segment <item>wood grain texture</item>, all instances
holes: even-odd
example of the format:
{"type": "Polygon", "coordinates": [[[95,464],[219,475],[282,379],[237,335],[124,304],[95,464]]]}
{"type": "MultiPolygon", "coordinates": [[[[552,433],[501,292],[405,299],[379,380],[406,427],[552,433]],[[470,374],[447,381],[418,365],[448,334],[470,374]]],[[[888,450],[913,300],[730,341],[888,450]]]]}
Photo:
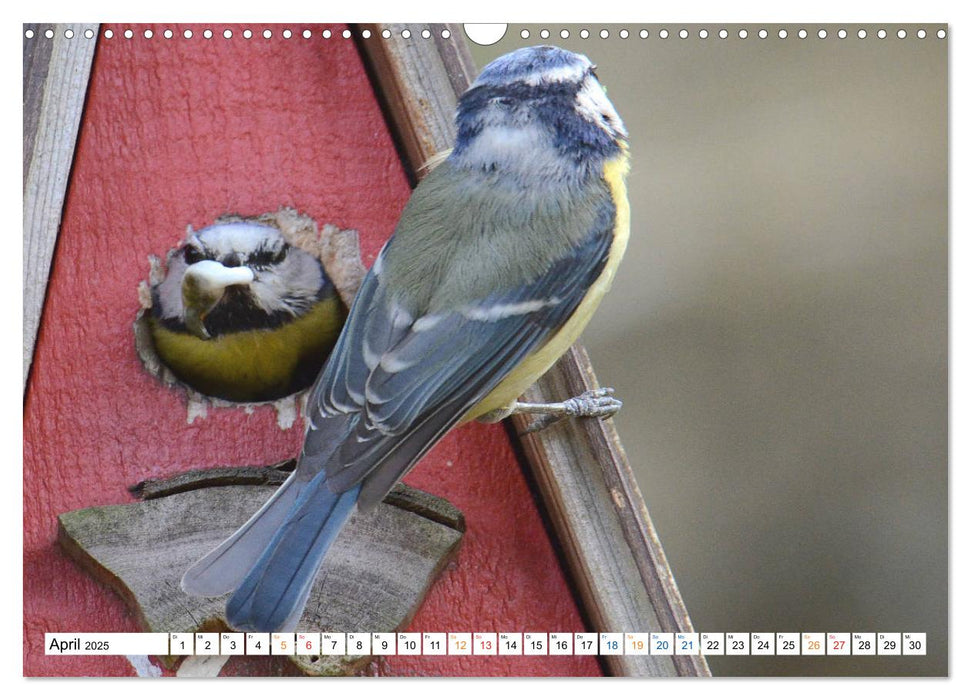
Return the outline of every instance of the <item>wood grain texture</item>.
{"type": "Polygon", "coordinates": [[[35,33],[32,39],[24,38],[24,236],[23,259],[24,276],[23,321],[23,390],[25,390],[44,302],[50,268],[62,216],[62,212],[96,44],[96,40],[83,37],[87,28],[97,33],[98,24],[58,24],[53,25],[25,25],[23,30],[32,29],[35,33]],[[49,39],[43,33],[52,30],[54,36],[49,39]],[[72,39],[65,36],[67,29],[73,32],[72,39]]]}
{"type": "MultiPolygon", "coordinates": [[[[611,421],[574,420],[561,422],[548,430],[522,437],[522,446],[552,522],[586,612],[597,632],[692,631],[691,622],[611,421]]],[[[395,133],[418,179],[423,174],[420,168],[429,158],[452,146],[455,102],[476,72],[459,27],[452,27],[452,40],[445,45],[362,44],[380,92],[387,95],[395,133]]],[[[557,402],[599,385],[583,349],[575,345],[523,398],[532,402],[557,402]]],[[[603,661],[614,675],[636,676],[711,675],[702,657],[604,656],[603,661]]],[[[372,31],[390,30],[394,34],[401,33],[399,25],[372,25],[372,31]]],[[[515,416],[517,431],[522,432],[529,419],[515,416]]],[[[440,36],[440,26],[432,29],[440,36]]]]}
{"type": "Polygon", "coordinates": [[[369,73],[375,81],[378,95],[414,182],[427,174],[426,165],[431,158],[451,148],[455,137],[454,113],[457,95],[464,91],[477,72],[460,25],[431,24],[427,25],[361,25],[376,37],[386,30],[395,38],[406,28],[416,35],[427,28],[434,40],[408,42],[395,40],[377,41],[361,40],[360,46],[368,61],[369,73]],[[442,38],[442,31],[447,29],[451,36],[447,39],[442,38]]]}
{"type": "MultiPolygon", "coordinates": [[[[252,485],[245,470],[196,470],[194,484],[187,484],[186,474],[177,475],[176,491],[138,503],[86,508],[58,516],[60,546],[92,576],[115,590],[138,618],[142,629],[149,632],[223,631],[229,629],[224,619],[226,596],[205,599],[184,594],[179,584],[183,571],[242,525],[276,490],[277,469],[265,469],[265,485],[252,485]]],[[[388,499],[366,514],[355,513],[336,540],[316,580],[298,629],[303,630],[362,630],[391,632],[405,629],[437,576],[454,556],[464,530],[461,515],[445,500],[399,484],[388,499]]],[[[371,660],[371,656],[290,657],[292,662],[308,675],[349,675],[359,670],[371,660]]],[[[154,494],[166,489],[164,482],[155,484],[154,494]]],[[[173,668],[176,658],[168,658],[165,662],[173,668]]]]}
{"type": "MultiPolygon", "coordinates": [[[[591,419],[563,420],[540,432],[524,433],[531,420],[526,414],[511,417],[562,543],[586,609],[600,631],[640,631],[691,632],[693,627],[612,421],[591,419]]],[[[523,395],[527,402],[553,402],[599,387],[588,357],[581,345],[574,345],[549,372],[523,395]]],[[[604,659],[617,675],[640,676],[704,676],[711,675],[702,656],[617,656],[604,659]]]]}

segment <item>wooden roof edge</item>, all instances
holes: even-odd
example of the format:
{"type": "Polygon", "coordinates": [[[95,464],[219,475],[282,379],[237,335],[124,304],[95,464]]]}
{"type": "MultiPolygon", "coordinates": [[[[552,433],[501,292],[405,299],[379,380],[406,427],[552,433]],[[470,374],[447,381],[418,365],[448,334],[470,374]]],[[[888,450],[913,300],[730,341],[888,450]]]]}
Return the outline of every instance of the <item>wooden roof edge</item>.
{"type": "Polygon", "coordinates": [[[23,162],[23,290],[23,390],[25,394],[47,290],[47,285],[63,212],[97,40],[99,24],[24,24],[22,30],[34,32],[30,38],[24,35],[23,72],[24,105],[23,162]],[[84,35],[89,29],[94,34],[89,38],[84,35]]]}

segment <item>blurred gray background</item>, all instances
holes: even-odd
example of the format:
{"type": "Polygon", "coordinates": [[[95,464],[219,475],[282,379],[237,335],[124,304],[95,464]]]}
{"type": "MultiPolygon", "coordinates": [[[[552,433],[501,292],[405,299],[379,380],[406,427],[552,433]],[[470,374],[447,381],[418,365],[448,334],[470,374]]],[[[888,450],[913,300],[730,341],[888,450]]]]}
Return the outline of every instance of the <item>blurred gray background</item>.
{"type": "Polygon", "coordinates": [[[614,288],[583,337],[602,384],[614,386],[626,405],[615,421],[697,631],[927,632],[927,657],[708,657],[716,675],[946,675],[948,640],[948,345],[948,42],[935,36],[940,25],[886,25],[888,38],[877,38],[878,25],[864,25],[868,38],[856,37],[861,25],[708,25],[709,38],[699,39],[697,25],[629,25],[630,38],[619,39],[620,25],[585,25],[592,36],[579,39],[580,25],[510,25],[500,43],[472,49],[479,64],[521,46],[548,42],[589,55],[630,133],[633,167],[629,180],[633,219],[630,249],[614,288]]]}

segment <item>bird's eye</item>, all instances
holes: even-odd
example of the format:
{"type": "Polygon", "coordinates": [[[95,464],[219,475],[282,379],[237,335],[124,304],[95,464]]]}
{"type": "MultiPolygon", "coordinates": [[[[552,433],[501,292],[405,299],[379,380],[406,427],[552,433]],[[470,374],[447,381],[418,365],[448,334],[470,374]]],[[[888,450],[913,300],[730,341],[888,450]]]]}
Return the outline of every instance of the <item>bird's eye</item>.
{"type": "Polygon", "coordinates": [[[284,245],[278,250],[261,248],[251,255],[249,259],[249,264],[256,267],[264,267],[275,264],[281,263],[286,257],[289,249],[289,245],[284,245]]]}
{"type": "Polygon", "coordinates": [[[189,245],[183,248],[183,257],[186,264],[191,265],[206,259],[204,253],[194,246],[189,245]]]}

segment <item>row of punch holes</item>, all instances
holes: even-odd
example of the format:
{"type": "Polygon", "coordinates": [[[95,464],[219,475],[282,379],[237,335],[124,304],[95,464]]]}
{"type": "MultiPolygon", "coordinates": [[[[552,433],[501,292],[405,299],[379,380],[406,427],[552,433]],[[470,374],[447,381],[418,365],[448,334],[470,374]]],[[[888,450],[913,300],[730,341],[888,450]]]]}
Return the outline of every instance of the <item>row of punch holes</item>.
{"type": "MultiPolygon", "coordinates": [[[[721,29],[716,33],[702,27],[696,31],[697,38],[706,39],[714,35],[721,39],[727,39],[733,35],[728,29],[721,29]]],[[[681,39],[689,39],[692,33],[687,29],[680,29],[676,33],[664,28],[657,31],[657,38],[664,39],[675,36],[681,39]]],[[[746,39],[751,35],[747,28],[739,28],[735,35],[740,39],[746,39]]],[[[627,29],[620,29],[616,35],[621,39],[629,39],[633,34],[627,29]]],[[[770,35],[769,30],[763,28],[754,33],[759,39],[767,39],[770,35]]],[[[801,39],[807,39],[811,33],[803,27],[794,34],[801,39]]],[[[846,39],[850,33],[845,29],[840,28],[834,34],[840,39],[846,39]]],[[[825,39],[830,35],[826,29],[821,28],[816,31],[816,36],[820,39],[825,39]]],[[[576,32],[580,39],[590,38],[591,32],[585,28],[576,32]]],[[[648,39],[651,35],[648,29],[640,29],[636,35],[642,39],[648,39]]],[[[777,32],[778,39],[785,39],[789,37],[789,31],[781,27],[777,32]]],[[[916,38],[923,39],[929,35],[925,29],[920,29],[915,32],[916,38]]],[[[888,36],[887,30],[881,28],[874,33],[882,40],[888,36]]],[[[547,39],[552,35],[548,29],[543,29],[538,32],[540,38],[547,39]]],[[[609,29],[602,29],[599,33],[600,39],[608,39],[611,35],[609,29]]],[[[868,36],[867,30],[862,28],[856,31],[858,38],[863,39],[868,36]]],[[[560,38],[568,39],[571,35],[569,30],[563,28],[559,33],[560,38]]],[[[521,39],[528,39],[532,36],[527,28],[520,31],[521,39]]],[[[896,34],[899,39],[907,38],[907,30],[899,29],[896,34]]],[[[946,37],[946,30],[940,29],[937,33],[938,38],[942,39],[946,37]]]]}
{"type": "MultiPolygon", "coordinates": [[[[308,29],[296,31],[287,28],[278,31],[281,38],[288,39],[298,35],[310,40],[315,33],[308,29]]],[[[258,33],[265,39],[271,39],[275,34],[274,30],[268,29],[257,32],[247,28],[238,33],[245,39],[251,39],[258,33]]],[[[350,39],[353,35],[351,30],[334,31],[325,29],[320,32],[321,38],[328,39],[340,36],[345,39],[350,39]]],[[[56,34],[53,29],[49,28],[38,34],[32,29],[25,30],[24,38],[31,39],[39,35],[52,40],[56,34]]],[[[202,38],[210,39],[217,35],[212,29],[205,29],[198,33],[202,38]]],[[[155,32],[151,29],[146,29],[137,33],[146,39],[155,38],[155,32]]],[[[174,38],[177,34],[171,29],[165,29],[159,34],[166,39],[174,38]]],[[[432,32],[426,28],[414,35],[425,39],[432,38],[432,32]]],[[[192,39],[197,34],[191,29],[186,29],[181,32],[181,36],[186,39],[192,39]]],[[[236,33],[228,28],[220,32],[224,39],[232,39],[236,33]]],[[[104,29],[102,34],[105,39],[113,39],[116,35],[113,29],[104,29]]],[[[402,38],[409,39],[413,36],[411,29],[405,28],[399,32],[402,38]]],[[[129,28],[120,35],[127,39],[136,37],[136,32],[129,28]]],[[[69,28],[64,30],[64,37],[70,39],[76,37],[76,32],[69,28]]],[[[368,29],[364,29],[358,34],[365,39],[369,39],[374,34],[368,29]]],[[[95,34],[93,29],[86,29],[81,35],[90,40],[95,34]]],[[[448,28],[440,30],[440,34],[443,39],[450,39],[451,33],[448,28]]],[[[386,39],[392,38],[393,34],[390,30],[386,29],[381,32],[381,36],[386,39]]]]}
{"type": "MultiPolygon", "coordinates": [[[[742,40],[752,35],[765,40],[772,34],[766,28],[751,32],[743,27],[733,32],[723,28],[716,32],[701,28],[696,31],[697,38],[704,39],[716,36],[721,39],[729,39],[733,34],[742,40]]],[[[674,31],[659,29],[656,34],[657,38],[664,39],[675,36],[681,39],[691,38],[691,33],[687,28],[674,31]]],[[[602,39],[609,39],[612,35],[610,30],[602,29],[598,32],[581,29],[575,33],[581,40],[596,36],[602,39]]],[[[327,29],[320,31],[321,38],[328,39],[338,36],[349,40],[354,35],[348,28],[338,32],[327,29]]],[[[409,39],[416,35],[429,40],[433,33],[427,28],[413,34],[410,29],[405,28],[398,32],[401,38],[409,39]]],[[[296,32],[288,28],[278,31],[285,40],[300,34],[306,40],[315,35],[310,29],[296,32]]],[[[36,32],[32,29],[25,30],[25,38],[30,39],[40,35],[52,40],[56,32],[50,28],[41,32],[36,32]]],[[[616,36],[621,39],[628,39],[636,33],[624,28],[616,31],[616,36]]],[[[782,28],[773,33],[781,40],[790,37],[788,29],[782,28]]],[[[811,36],[807,29],[795,30],[795,36],[803,40],[811,36]]],[[[539,39],[548,39],[553,35],[549,29],[542,29],[537,32],[539,39]]],[[[846,29],[838,29],[834,33],[837,38],[844,39],[851,35],[846,29]]],[[[820,28],[814,34],[820,39],[826,39],[830,35],[826,29],[820,28]]],[[[642,39],[647,39],[652,35],[648,29],[641,29],[635,35],[642,39]]],[[[876,38],[883,39],[891,34],[882,27],[875,32],[876,38]]],[[[239,34],[245,39],[250,39],[256,34],[250,29],[244,29],[239,34]]],[[[211,39],[215,34],[210,28],[199,32],[204,39],[211,39]]],[[[176,35],[172,29],[165,29],[160,33],[164,38],[171,39],[176,35]]],[[[270,39],[275,35],[272,29],[265,29],[260,33],[264,39],[270,39]]],[[[526,41],[533,36],[529,29],[522,29],[519,36],[526,41]]],[[[563,29],[558,32],[560,39],[570,39],[571,30],[563,29]]],[[[148,40],[154,37],[153,29],[146,29],[139,33],[148,40]]],[[[854,32],[859,39],[865,39],[870,34],[862,28],[854,32]]],[[[221,32],[224,39],[231,39],[235,35],[232,29],[226,29],[221,32]]],[[[914,34],[919,39],[927,38],[928,32],[924,29],[918,29],[914,34]]],[[[95,32],[90,28],[83,31],[81,35],[88,39],[94,38],[95,32]]],[[[895,36],[904,40],[908,35],[907,29],[898,29],[895,36]]],[[[74,29],[68,28],[64,30],[64,37],[70,39],[76,36],[74,29]]],[[[182,31],[183,38],[190,39],[196,35],[190,28],[182,31]]],[[[137,34],[131,29],[127,29],[121,35],[131,40],[137,34]]],[[[361,39],[372,38],[372,30],[365,29],[360,32],[361,39]]],[[[105,39],[112,39],[116,33],[111,29],[105,29],[103,35],[105,39]]],[[[391,39],[394,35],[391,30],[385,29],[379,34],[386,39],[391,39]]],[[[946,29],[939,29],[935,34],[940,40],[947,37],[946,29]]],[[[441,38],[448,39],[451,35],[450,30],[446,28],[440,31],[441,38]]]]}

